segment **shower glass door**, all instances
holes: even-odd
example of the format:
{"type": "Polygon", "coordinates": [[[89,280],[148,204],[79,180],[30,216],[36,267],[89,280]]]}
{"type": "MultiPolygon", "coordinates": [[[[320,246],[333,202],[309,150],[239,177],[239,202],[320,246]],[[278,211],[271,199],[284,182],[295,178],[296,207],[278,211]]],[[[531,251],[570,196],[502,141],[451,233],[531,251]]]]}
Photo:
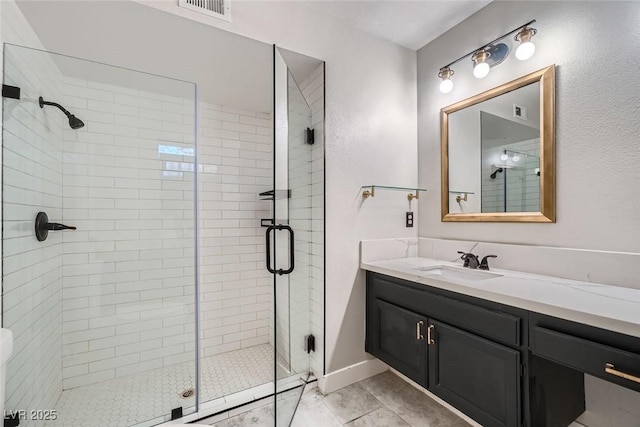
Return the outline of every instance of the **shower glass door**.
{"type": "Polygon", "coordinates": [[[22,47],[4,45],[4,85],[14,86],[15,97],[3,97],[2,170],[3,326],[13,331],[16,346],[7,368],[6,411],[36,411],[48,420],[20,418],[20,426],[46,425],[70,427],[151,426],[194,411],[196,399],[195,268],[195,84],[22,47]],[[61,230],[57,223],[76,228],[61,230]]]}
{"type": "Polygon", "coordinates": [[[305,385],[314,374],[322,375],[322,367],[313,366],[321,350],[322,331],[318,329],[317,318],[322,319],[320,299],[323,295],[324,241],[324,188],[323,177],[324,157],[322,137],[322,125],[324,118],[324,65],[322,61],[276,47],[274,51],[275,71],[275,131],[274,210],[273,225],[268,232],[267,239],[275,256],[269,267],[273,273],[275,294],[275,325],[276,425],[285,427],[290,424],[305,385]]]}

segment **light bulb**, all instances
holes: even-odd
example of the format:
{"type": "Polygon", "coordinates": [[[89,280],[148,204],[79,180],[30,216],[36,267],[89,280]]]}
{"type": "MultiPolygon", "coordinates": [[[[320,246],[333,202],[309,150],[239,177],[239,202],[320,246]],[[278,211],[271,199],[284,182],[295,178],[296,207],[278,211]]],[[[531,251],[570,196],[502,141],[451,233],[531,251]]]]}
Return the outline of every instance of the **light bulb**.
{"type": "Polygon", "coordinates": [[[537,33],[536,29],[524,27],[515,37],[515,40],[519,42],[520,44],[516,50],[515,55],[518,60],[526,60],[532,57],[535,51],[535,45],[531,41],[532,37],[537,33]]]}
{"type": "Polygon", "coordinates": [[[474,64],[473,73],[476,78],[484,78],[488,74],[490,70],[490,66],[486,63],[486,59],[489,59],[490,53],[483,49],[482,49],[473,54],[472,59],[474,64]]]}
{"type": "Polygon", "coordinates": [[[440,86],[440,91],[443,93],[448,93],[452,91],[453,87],[453,83],[451,77],[455,72],[447,66],[442,68],[441,68],[437,76],[442,79],[440,86]]]}
{"type": "Polygon", "coordinates": [[[508,156],[506,153],[503,153],[500,157],[501,160],[503,161],[507,161],[509,157],[508,156]]]}
{"type": "Polygon", "coordinates": [[[451,92],[453,88],[453,84],[452,80],[448,79],[444,79],[440,84],[440,90],[441,92],[446,94],[451,92]]]}
{"type": "Polygon", "coordinates": [[[483,78],[487,76],[490,70],[490,66],[487,63],[483,62],[476,65],[473,70],[473,73],[476,78],[483,78]]]}
{"type": "Polygon", "coordinates": [[[512,158],[513,162],[519,162],[520,160],[520,156],[518,154],[514,154],[514,156],[512,158]]]}
{"type": "Polygon", "coordinates": [[[522,60],[526,60],[532,57],[535,51],[535,45],[530,41],[529,41],[521,44],[520,44],[516,50],[515,55],[517,59],[522,60]]]}

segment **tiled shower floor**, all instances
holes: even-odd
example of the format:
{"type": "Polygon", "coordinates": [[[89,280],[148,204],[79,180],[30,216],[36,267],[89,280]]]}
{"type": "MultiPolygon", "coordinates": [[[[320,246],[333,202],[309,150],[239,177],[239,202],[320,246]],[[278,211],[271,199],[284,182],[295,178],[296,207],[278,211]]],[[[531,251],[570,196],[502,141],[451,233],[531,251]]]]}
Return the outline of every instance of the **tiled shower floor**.
{"type": "MultiPolygon", "coordinates": [[[[56,406],[58,418],[55,422],[50,422],[46,426],[67,427],[120,427],[157,424],[158,421],[147,424],[148,420],[153,420],[170,413],[172,408],[183,407],[186,413],[192,412],[195,405],[195,396],[185,399],[180,397],[180,392],[195,385],[195,374],[194,361],[139,374],[64,391],[56,406]]],[[[205,358],[201,362],[201,402],[206,402],[273,381],[273,347],[268,344],[261,345],[225,353],[205,358]]]]}

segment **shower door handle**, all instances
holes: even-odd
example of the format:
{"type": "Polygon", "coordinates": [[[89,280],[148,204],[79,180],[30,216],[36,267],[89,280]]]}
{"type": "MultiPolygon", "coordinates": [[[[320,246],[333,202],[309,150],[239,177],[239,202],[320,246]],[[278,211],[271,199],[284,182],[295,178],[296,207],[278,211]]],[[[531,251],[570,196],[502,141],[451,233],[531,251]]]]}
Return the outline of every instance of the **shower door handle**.
{"type": "Polygon", "coordinates": [[[293,271],[295,266],[294,251],[294,233],[291,227],[287,225],[278,224],[280,225],[272,225],[266,228],[266,264],[267,270],[271,273],[280,275],[289,274],[293,271]],[[288,230],[290,239],[289,242],[289,268],[285,270],[283,269],[279,269],[271,268],[271,241],[270,237],[273,230],[288,230]]]}

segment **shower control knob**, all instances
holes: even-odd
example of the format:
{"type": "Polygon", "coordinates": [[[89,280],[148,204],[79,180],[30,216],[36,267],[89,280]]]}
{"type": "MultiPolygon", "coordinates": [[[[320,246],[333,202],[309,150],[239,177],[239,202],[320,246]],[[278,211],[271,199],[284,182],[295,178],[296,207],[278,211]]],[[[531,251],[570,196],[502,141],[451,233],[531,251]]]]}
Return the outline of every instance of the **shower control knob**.
{"type": "Polygon", "coordinates": [[[36,237],[38,241],[44,241],[47,239],[49,231],[72,230],[76,230],[76,227],[72,226],[68,226],[63,224],[57,223],[50,223],[48,220],[48,215],[44,212],[39,212],[36,217],[35,224],[35,231],[36,237]]]}

